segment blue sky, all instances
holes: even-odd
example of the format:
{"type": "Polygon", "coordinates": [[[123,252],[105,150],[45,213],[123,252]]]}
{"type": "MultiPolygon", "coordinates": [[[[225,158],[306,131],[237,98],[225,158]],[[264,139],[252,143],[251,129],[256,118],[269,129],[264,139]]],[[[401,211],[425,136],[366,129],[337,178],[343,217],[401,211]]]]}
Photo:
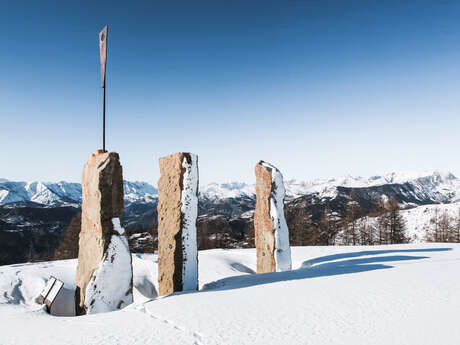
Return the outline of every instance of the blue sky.
{"type": "Polygon", "coordinates": [[[126,179],[156,182],[159,176],[158,158],[177,151],[188,151],[198,154],[201,182],[254,181],[254,166],[260,158],[272,162],[289,178],[307,179],[348,174],[366,176],[401,170],[448,170],[460,176],[458,133],[460,129],[460,3],[456,1],[288,0],[284,1],[263,1],[127,2],[5,1],[0,3],[0,141],[2,155],[0,176],[14,180],[79,181],[83,165],[90,153],[101,147],[101,96],[97,34],[105,24],[109,25],[107,88],[107,148],[120,153],[126,179]]]}

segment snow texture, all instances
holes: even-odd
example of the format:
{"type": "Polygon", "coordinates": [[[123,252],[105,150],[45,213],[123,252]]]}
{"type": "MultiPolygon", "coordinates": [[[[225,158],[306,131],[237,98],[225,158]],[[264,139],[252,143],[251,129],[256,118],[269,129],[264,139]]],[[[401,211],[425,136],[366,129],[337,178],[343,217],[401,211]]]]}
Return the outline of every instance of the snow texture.
{"type": "Polygon", "coordinates": [[[133,302],[132,285],[132,267],[131,256],[127,240],[124,236],[112,235],[111,240],[104,257],[98,269],[94,272],[86,290],[85,301],[85,305],[88,314],[90,314],[113,311],[125,307],[133,302]]]}
{"type": "Polygon", "coordinates": [[[275,253],[274,253],[276,265],[276,271],[279,272],[291,270],[291,253],[289,241],[289,230],[284,215],[284,205],[285,191],[282,174],[276,167],[266,162],[261,162],[262,165],[271,169],[271,175],[273,191],[270,197],[270,215],[274,226],[275,242],[275,253]]]}
{"type": "Polygon", "coordinates": [[[119,218],[112,218],[112,222],[114,229],[114,230],[118,232],[118,234],[123,235],[125,233],[125,229],[121,226],[119,218]]]}
{"type": "MultiPolygon", "coordinates": [[[[194,344],[204,345],[227,344],[251,345],[300,344],[331,345],[413,345],[460,345],[460,329],[458,325],[458,314],[460,303],[460,276],[457,271],[460,260],[460,244],[435,243],[423,244],[375,246],[354,246],[292,247],[293,271],[262,274],[254,274],[256,267],[256,249],[207,250],[200,252],[200,292],[175,294],[151,300],[142,294],[138,288],[149,285],[157,287],[157,256],[152,254],[133,254],[135,303],[121,311],[75,317],[53,317],[34,301],[52,274],[62,280],[69,291],[74,291],[77,260],[69,260],[0,266],[0,344],[33,345],[108,345],[117,344],[130,345],[153,344],[171,345],[194,344]]],[[[54,305],[69,309],[75,307],[72,293],[63,299],[61,290],[54,305]]]]}
{"type": "Polygon", "coordinates": [[[183,290],[196,290],[198,287],[198,262],[197,239],[196,221],[198,212],[198,199],[197,195],[198,189],[198,173],[197,156],[190,153],[191,161],[190,165],[185,157],[181,166],[186,169],[183,176],[183,189],[181,195],[182,226],[182,239],[183,259],[182,274],[183,290]]]}

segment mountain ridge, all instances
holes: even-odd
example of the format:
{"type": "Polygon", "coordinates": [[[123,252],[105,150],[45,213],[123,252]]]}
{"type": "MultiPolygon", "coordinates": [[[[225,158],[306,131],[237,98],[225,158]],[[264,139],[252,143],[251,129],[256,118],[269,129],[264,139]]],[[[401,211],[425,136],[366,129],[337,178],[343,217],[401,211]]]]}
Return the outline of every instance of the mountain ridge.
{"type": "MultiPolygon", "coordinates": [[[[348,214],[348,207],[351,201],[359,205],[359,217],[373,216],[383,201],[392,199],[398,202],[408,225],[408,233],[412,241],[425,241],[424,234],[430,226],[433,215],[446,211],[451,218],[458,215],[460,188],[460,180],[451,173],[434,172],[425,173],[394,173],[366,178],[349,176],[327,179],[317,179],[312,181],[286,180],[285,185],[287,192],[284,209],[293,245],[330,245],[330,240],[323,231],[325,214],[330,214],[338,225],[330,229],[331,238],[336,236],[338,227],[342,226],[348,214]],[[439,204],[446,204],[438,209],[439,204]]],[[[79,183],[66,182],[46,183],[38,181],[20,182],[6,181],[0,183],[0,264],[61,258],[73,258],[78,252],[78,235],[80,230],[81,188],[79,183]]],[[[256,202],[254,185],[238,182],[208,184],[200,189],[197,224],[198,245],[200,249],[223,248],[245,248],[254,246],[253,214],[256,202]]],[[[157,210],[158,192],[156,187],[148,183],[124,181],[125,203],[122,220],[127,233],[131,250],[137,252],[153,252],[157,244],[157,210]]]]}
{"type": "MultiPolygon", "coordinates": [[[[287,198],[291,199],[310,194],[315,194],[322,198],[333,197],[337,196],[337,187],[358,188],[363,188],[395,184],[401,184],[411,183],[419,193],[431,194],[433,200],[441,203],[458,201],[460,197],[460,179],[451,173],[438,171],[424,172],[402,171],[404,172],[394,172],[384,175],[377,175],[366,178],[347,175],[335,178],[307,180],[289,179],[285,180],[286,194],[287,198]]],[[[0,179],[0,205],[18,202],[30,202],[50,206],[60,205],[69,206],[79,206],[81,202],[81,187],[80,183],[63,181],[55,182],[29,181],[15,181],[0,179]]],[[[246,197],[255,198],[255,184],[234,181],[225,183],[211,183],[201,187],[199,192],[201,197],[211,200],[246,197]]],[[[154,202],[158,195],[157,187],[146,182],[140,181],[130,181],[124,180],[125,200],[127,204],[135,202],[143,202],[147,203],[154,202]]]]}

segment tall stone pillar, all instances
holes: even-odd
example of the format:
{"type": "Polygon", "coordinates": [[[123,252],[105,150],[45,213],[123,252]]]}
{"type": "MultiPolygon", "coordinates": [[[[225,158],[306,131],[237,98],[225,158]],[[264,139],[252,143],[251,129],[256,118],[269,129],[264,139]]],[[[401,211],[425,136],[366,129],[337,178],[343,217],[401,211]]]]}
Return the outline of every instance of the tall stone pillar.
{"type": "Polygon", "coordinates": [[[82,211],[76,284],[75,298],[77,315],[96,313],[117,310],[133,302],[132,287],[132,263],[128,243],[121,225],[121,218],[124,200],[122,170],[118,153],[98,151],[90,156],[84,167],[82,177],[82,211]]]}
{"type": "Polygon", "coordinates": [[[278,169],[270,164],[261,160],[255,167],[256,183],[256,208],[254,216],[255,239],[257,255],[257,273],[261,273],[286,271],[291,269],[291,255],[289,241],[289,232],[284,215],[284,204],[285,190],[282,175],[278,169]]]}
{"type": "Polygon", "coordinates": [[[198,209],[198,158],[195,154],[179,152],[159,159],[161,175],[158,184],[158,262],[159,296],[167,295],[177,291],[194,290],[198,289],[198,259],[196,225],[198,209]]]}

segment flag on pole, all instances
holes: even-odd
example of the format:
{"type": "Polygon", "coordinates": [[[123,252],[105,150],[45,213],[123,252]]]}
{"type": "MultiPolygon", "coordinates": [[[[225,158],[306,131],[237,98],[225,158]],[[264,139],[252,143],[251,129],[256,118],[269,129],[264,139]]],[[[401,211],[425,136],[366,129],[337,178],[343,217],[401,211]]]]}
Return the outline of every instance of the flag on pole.
{"type": "Polygon", "coordinates": [[[106,25],[99,34],[100,59],[101,69],[101,79],[102,87],[105,88],[106,74],[107,51],[108,26],[106,25]]]}

